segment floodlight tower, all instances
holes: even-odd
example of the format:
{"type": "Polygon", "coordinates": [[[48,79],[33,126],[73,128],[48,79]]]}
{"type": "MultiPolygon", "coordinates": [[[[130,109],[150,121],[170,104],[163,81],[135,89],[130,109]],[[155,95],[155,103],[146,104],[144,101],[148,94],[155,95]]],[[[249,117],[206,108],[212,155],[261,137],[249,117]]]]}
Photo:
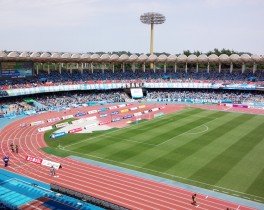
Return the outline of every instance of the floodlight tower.
{"type": "Polygon", "coordinates": [[[162,24],[164,23],[166,19],[165,16],[159,13],[151,12],[147,12],[149,13],[145,13],[140,16],[140,18],[141,22],[145,24],[149,24],[151,25],[151,29],[150,44],[150,54],[152,55],[154,51],[153,43],[154,29],[154,24],[162,24]]]}

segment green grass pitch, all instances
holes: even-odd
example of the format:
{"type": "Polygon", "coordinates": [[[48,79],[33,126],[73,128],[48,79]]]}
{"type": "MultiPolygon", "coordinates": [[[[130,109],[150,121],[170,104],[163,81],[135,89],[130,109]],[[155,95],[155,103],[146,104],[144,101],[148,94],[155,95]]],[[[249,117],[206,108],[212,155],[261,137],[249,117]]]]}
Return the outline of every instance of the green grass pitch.
{"type": "Polygon", "coordinates": [[[232,195],[264,203],[264,116],[247,114],[225,112],[221,111],[210,111],[190,108],[175,113],[151,120],[132,125],[122,129],[113,129],[106,131],[100,131],[89,134],[70,134],[52,141],[49,136],[55,129],[45,133],[45,139],[49,147],[42,149],[46,152],[62,156],[73,155],[95,160],[143,172],[208,189],[223,192],[232,195]]]}

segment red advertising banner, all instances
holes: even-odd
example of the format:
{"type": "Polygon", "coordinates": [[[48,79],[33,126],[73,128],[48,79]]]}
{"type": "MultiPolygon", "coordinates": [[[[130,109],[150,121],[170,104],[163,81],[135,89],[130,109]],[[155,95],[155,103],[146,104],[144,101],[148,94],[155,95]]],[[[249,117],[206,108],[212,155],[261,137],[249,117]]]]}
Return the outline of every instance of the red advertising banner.
{"type": "Polygon", "coordinates": [[[37,157],[31,156],[26,156],[26,159],[27,161],[35,163],[40,164],[42,163],[43,159],[37,157]]]}
{"type": "Polygon", "coordinates": [[[108,124],[112,121],[103,121],[99,123],[99,125],[103,125],[108,124]]]}
{"type": "Polygon", "coordinates": [[[81,126],[80,128],[77,128],[69,130],[68,133],[72,133],[71,134],[82,131],[82,130],[81,126]]]}

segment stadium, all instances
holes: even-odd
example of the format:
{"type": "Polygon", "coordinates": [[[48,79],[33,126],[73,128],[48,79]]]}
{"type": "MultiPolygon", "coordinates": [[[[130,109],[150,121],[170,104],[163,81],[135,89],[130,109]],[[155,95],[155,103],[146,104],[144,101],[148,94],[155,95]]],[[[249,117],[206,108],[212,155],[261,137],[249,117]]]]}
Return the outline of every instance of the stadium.
{"type": "Polygon", "coordinates": [[[126,210],[130,209],[193,210],[197,209],[208,210],[243,210],[264,209],[264,160],[263,156],[264,140],[264,55],[216,49],[207,53],[185,51],[181,54],[153,53],[153,24],[163,24],[166,17],[158,13],[144,13],[140,19],[143,23],[151,24],[151,39],[150,54],[122,52],[78,53],[41,51],[18,51],[0,50],[0,136],[2,164],[0,170],[0,209],[81,209],[99,210],[103,209],[126,210]],[[152,15],[159,20],[149,19],[152,15]]]}

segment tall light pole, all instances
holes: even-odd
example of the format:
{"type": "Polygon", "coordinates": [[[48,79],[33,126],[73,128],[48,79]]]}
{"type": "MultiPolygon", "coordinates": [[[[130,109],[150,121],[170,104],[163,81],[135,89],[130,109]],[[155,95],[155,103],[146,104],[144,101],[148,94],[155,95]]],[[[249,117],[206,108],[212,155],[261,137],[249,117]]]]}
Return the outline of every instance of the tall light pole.
{"type": "MultiPolygon", "coordinates": [[[[165,16],[159,13],[152,12],[148,12],[141,15],[140,18],[141,22],[145,24],[150,24],[151,26],[150,43],[150,54],[153,55],[154,51],[154,43],[153,45],[154,39],[154,24],[162,24],[164,23],[166,19],[165,16]]],[[[153,66],[153,65],[154,64],[150,65],[153,66]]],[[[152,66],[151,68],[153,68],[152,66]]]]}

